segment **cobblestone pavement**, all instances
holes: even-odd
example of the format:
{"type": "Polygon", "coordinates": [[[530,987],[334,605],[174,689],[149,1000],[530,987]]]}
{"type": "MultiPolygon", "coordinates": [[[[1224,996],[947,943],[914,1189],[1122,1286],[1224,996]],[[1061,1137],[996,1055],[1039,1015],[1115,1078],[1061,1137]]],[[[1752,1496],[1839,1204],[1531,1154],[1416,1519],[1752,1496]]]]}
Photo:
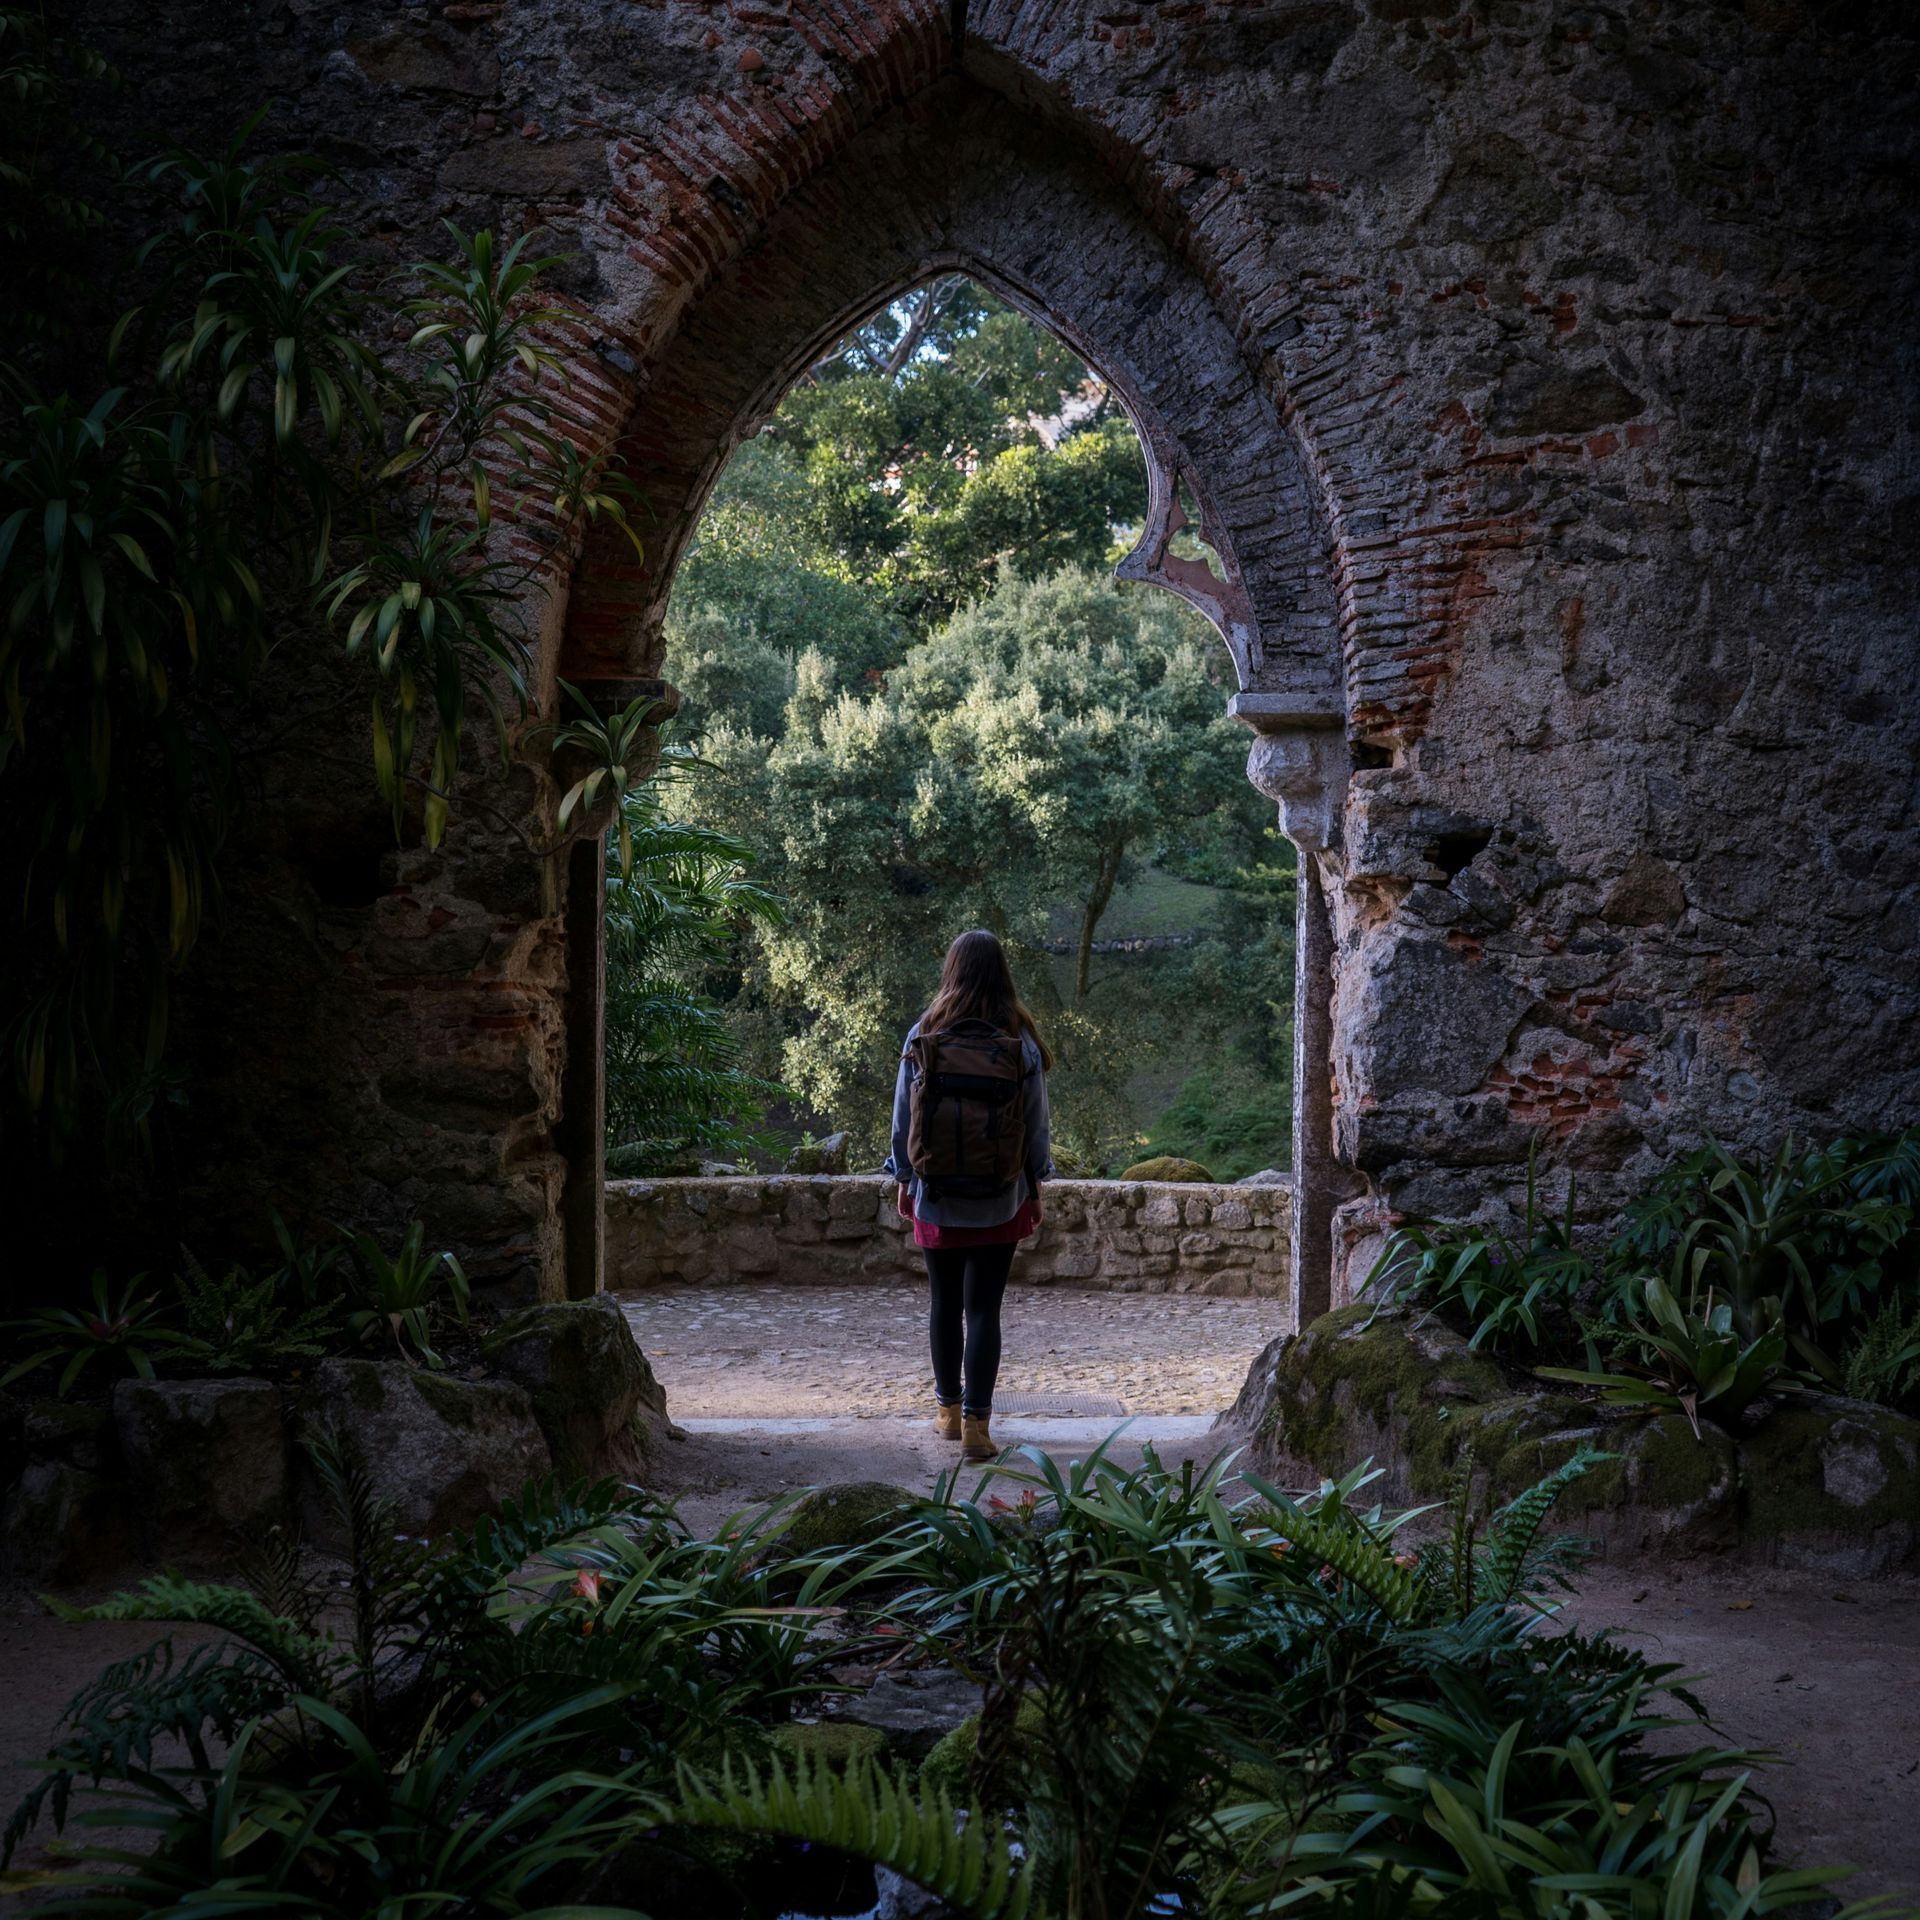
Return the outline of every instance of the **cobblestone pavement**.
{"type": "MultiPolygon", "coordinates": [[[[638,1339],[665,1389],[673,1418],[873,1417],[921,1412],[931,1399],[923,1291],[910,1286],[835,1287],[730,1284],[724,1287],[672,1286],[620,1296],[638,1339]]],[[[1005,1298],[999,1395],[1077,1393],[1117,1398],[1127,1414],[1212,1415],[1232,1403],[1255,1356],[1284,1327],[1284,1302],[1015,1287],[1005,1298]]]]}

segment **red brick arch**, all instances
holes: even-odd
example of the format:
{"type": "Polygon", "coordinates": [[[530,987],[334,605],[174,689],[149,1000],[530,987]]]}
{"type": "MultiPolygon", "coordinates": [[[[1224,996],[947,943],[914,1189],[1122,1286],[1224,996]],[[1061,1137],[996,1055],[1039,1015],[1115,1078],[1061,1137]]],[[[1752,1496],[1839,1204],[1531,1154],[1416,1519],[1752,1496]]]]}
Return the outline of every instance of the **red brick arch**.
{"type": "MultiPolygon", "coordinates": [[[[671,672],[660,636],[674,569],[725,461],[826,344],[895,295],[939,271],[968,271],[1063,336],[1110,380],[1128,408],[1162,482],[1188,481],[1229,579],[1209,607],[1233,650],[1241,690],[1285,697],[1332,720],[1339,710],[1339,629],[1328,519],[1294,433],[1257,379],[1205,286],[1086,143],[981,83],[949,75],[878,117],[780,200],[750,240],[708,280],[635,380],[619,447],[644,499],[636,518],[647,552],[642,561],[614,528],[593,534],[574,576],[556,668],[576,683],[648,681],[671,672]]],[[[1207,588],[1151,556],[1134,573],[1206,602],[1207,588]]]]}

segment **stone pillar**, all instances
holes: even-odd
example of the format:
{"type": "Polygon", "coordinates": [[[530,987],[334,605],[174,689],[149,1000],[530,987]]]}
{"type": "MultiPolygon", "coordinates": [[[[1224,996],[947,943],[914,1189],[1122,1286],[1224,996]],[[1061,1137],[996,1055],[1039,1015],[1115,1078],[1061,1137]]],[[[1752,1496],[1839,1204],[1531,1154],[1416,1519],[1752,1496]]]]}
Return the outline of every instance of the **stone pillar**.
{"type": "Polygon", "coordinates": [[[1292,1314],[1295,1332],[1326,1312],[1334,1304],[1332,1226],[1335,1210],[1363,1184],[1337,1157],[1334,1140],[1332,1065],[1333,932],[1326,887],[1338,867],[1342,817],[1351,762],[1340,715],[1283,696],[1245,693],[1230,701],[1229,712],[1256,730],[1248,760],[1251,784],[1278,804],[1280,829],[1294,845],[1297,858],[1292,1156],[1294,1280],[1292,1314]]]}
{"type": "Polygon", "coordinates": [[[605,1084],[605,839],[596,832],[574,844],[568,855],[565,919],[568,961],[566,1013],[566,1062],[562,1083],[562,1107],[555,1142],[566,1164],[562,1217],[566,1295],[574,1299],[589,1297],[604,1287],[605,1084]]]}

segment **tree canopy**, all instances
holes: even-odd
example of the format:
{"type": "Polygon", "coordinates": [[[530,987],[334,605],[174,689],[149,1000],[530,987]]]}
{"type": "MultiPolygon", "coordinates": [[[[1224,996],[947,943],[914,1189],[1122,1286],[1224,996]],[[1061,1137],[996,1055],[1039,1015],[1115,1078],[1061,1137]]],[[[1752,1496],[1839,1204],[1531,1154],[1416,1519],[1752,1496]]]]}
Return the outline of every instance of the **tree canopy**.
{"type": "Polygon", "coordinates": [[[1184,602],[1110,577],[1145,509],[1145,467],[1131,425],[1107,389],[1067,346],[972,283],[951,275],[914,292],[848,335],[808,373],[723,473],[676,583],[667,636],[686,726],[715,772],[670,794],[668,806],[757,850],[761,880],[785,901],[784,919],[743,928],[729,1020],[755,1073],[784,1082],[803,1112],[848,1128],[878,1157],[901,1031],[925,1001],[941,949],[965,925],[993,926],[1013,947],[1023,986],[1056,1047],[1056,1134],[1089,1165],[1124,1155],[1183,1082],[1167,1065],[1232,1052],[1264,1081],[1242,1130],[1272,1141],[1271,1073],[1285,1074],[1287,995],[1261,945],[1279,915],[1290,867],[1243,772],[1246,734],[1223,716],[1230,670],[1217,634],[1184,602]],[[1180,897],[1208,924],[1180,930],[1179,950],[1101,961],[1100,941],[1117,914],[1130,933],[1136,886],[1184,869],[1197,882],[1180,897]]]}

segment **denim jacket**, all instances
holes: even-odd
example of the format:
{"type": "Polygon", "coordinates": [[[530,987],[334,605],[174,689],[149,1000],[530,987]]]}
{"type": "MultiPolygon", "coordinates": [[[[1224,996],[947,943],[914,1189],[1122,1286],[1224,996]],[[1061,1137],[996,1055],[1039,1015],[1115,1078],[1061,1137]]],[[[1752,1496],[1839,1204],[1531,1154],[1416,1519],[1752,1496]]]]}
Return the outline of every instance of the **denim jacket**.
{"type": "Polygon", "coordinates": [[[1026,1200],[1037,1196],[1041,1181],[1053,1177],[1046,1078],[1038,1047],[1031,1037],[1024,1038],[1026,1164],[1021,1174],[997,1192],[983,1196],[951,1197],[937,1201],[924,1196],[921,1182],[912,1170],[908,1147],[911,1084],[916,1069],[906,1050],[920,1030],[917,1021],[906,1036],[899,1066],[892,1112],[891,1153],[882,1171],[908,1186],[916,1217],[933,1225],[961,1228],[982,1228],[1000,1225],[1012,1219],[1026,1200]]]}

